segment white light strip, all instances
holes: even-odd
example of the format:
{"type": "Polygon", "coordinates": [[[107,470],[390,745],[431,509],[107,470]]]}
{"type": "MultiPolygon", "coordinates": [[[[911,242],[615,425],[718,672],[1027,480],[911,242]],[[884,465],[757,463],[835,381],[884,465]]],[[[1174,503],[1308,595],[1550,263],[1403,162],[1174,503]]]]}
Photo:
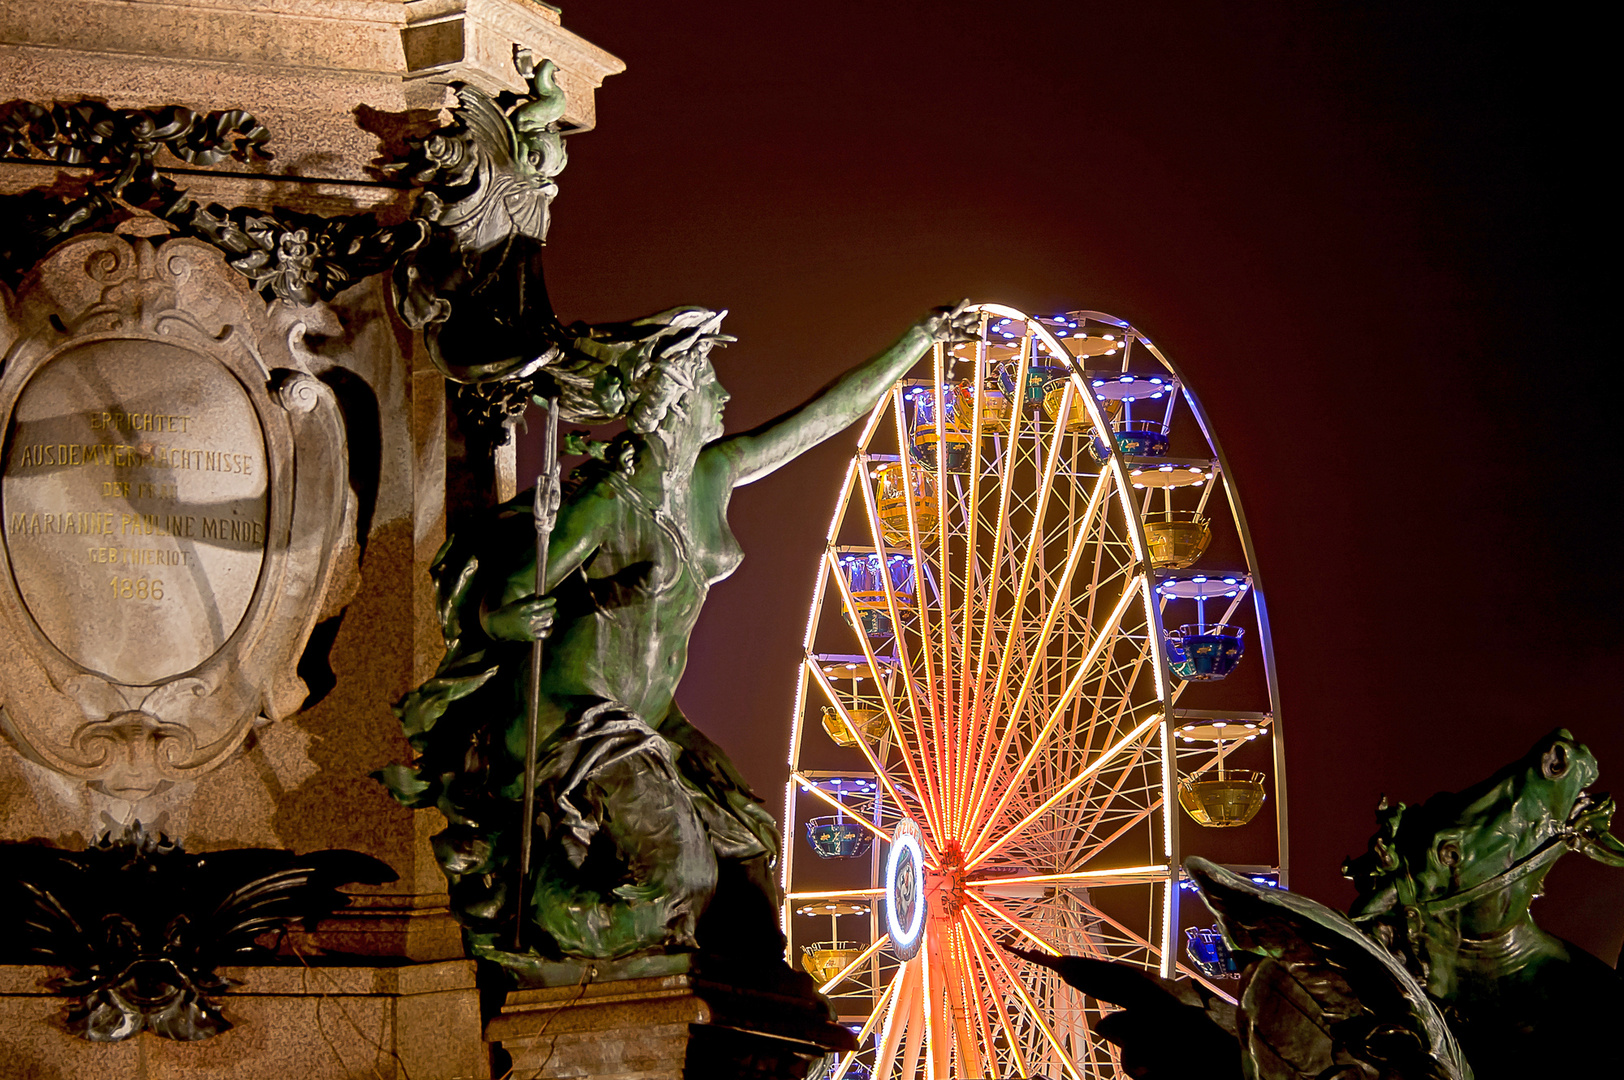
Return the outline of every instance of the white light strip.
{"type": "Polygon", "coordinates": [[[1148,865],[1108,870],[1082,871],[1069,873],[969,880],[965,882],[965,886],[984,887],[1003,886],[1012,884],[1105,881],[1116,883],[1142,883],[1147,880],[1161,880],[1167,876],[1167,867],[1159,864],[1148,865]]]}
{"type": "Polygon", "coordinates": [[[823,899],[856,898],[872,898],[884,896],[885,892],[884,888],[870,888],[866,889],[840,890],[829,890],[787,893],[786,898],[791,901],[823,899]]]}

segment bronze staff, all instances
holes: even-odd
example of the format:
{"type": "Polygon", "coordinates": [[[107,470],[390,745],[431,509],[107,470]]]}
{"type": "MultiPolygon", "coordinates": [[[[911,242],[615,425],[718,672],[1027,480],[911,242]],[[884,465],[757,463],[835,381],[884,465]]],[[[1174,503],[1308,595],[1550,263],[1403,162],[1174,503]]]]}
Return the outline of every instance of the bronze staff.
{"type": "MultiPolygon", "coordinates": [[[[517,915],[514,930],[514,950],[522,950],[525,887],[530,871],[535,804],[535,783],[544,635],[537,635],[532,645],[526,730],[519,865],[516,900],[517,915]]],[[[535,576],[535,596],[545,596],[549,543],[559,504],[560,469],[557,457],[558,401],[555,395],[548,400],[543,470],[536,483],[533,511],[536,555],[535,576]]]]}

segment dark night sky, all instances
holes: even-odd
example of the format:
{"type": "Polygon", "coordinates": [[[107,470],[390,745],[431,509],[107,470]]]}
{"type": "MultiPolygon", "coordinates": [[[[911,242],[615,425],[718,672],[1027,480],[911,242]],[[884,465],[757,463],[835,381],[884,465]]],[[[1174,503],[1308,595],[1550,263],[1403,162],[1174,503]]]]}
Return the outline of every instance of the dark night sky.
{"type": "MultiPolygon", "coordinates": [[[[1602,761],[1602,788],[1624,774],[1617,637],[1623,624],[1611,512],[1621,466],[1609,414],[1618,386],[1615,350],[1601,334],[1601,283],[1582,254],[1616,230],[1601,198],[1600,30],[1460,4],[1159,4],[650,2],[580,2],[566,6],[564,25],[628,62],[598,93],[599,129],[573,140],[550,240],[549,284],[564,319],[623,319],[686,302],[726,308],[737,343],[719,356],[735,431],[769,419],[891,340],[927,308],[965,296],[1041,312],[1093,307],[1133,321],[1182,366],[1216,422],[1250,520],[1276,635],[1291,794],[1294,888],[1340,907],[1352,896],[1339,863],[1364,848],[1379,792],[1410,802],[1481,779],[1556,725],[1567,725],[1602,761]]],[[[778,810],[798,653],[815,564],[850,440],[843,436],[734,498],[732,522],[749,558],[710,598],[679,699],[778,810]]],[[[1572,856],[1557,865],[1540,921],[1612,961],[1624,935],[1624,874],[1572,856]]]]}

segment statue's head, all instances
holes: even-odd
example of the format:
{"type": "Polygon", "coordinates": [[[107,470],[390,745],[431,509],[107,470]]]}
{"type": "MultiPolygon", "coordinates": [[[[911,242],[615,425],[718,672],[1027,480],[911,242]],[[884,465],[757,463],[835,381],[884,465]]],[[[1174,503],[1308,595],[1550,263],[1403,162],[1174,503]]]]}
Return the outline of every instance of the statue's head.
{"type": "Polygon", "coordinates": [[[692,441],[697,449],[722,434],[721,411],[729,397],[718,381],[709,355],[714,346],[734,339],[716,332],[725,313],[707,313],[704,321],[683,335],[680,344],[662,350],[642,382],[636,388],[636,398],[626,419],[630,430],[659,439],[669,451],[692,441]]]}
{"type": "Polygon", "coordinates": [[[594,424],[624,417],[630,430],[673,451],[694,442],[699,446],[720,435],[720,408],[728,397],[717,383],[709,355],[715,346],[736,340],[719,329],[726,312],[685,306],[627,323],[572,326],[574,338],[565,361],[550,369],[560,388],[561,415],[572,422],[594,424]]]}

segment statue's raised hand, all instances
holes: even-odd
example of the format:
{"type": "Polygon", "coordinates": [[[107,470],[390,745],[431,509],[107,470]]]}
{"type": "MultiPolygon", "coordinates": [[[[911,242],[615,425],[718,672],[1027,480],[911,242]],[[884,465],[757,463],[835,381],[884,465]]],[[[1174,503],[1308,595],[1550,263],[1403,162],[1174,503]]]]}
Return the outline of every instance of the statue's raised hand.
{"type": "Polygon", "coordinates": [[[978,340],[981,314],[971,309],[970,300],[963,300],[957,306],[937,308],[920,322],[920,326],[933,341],[951,345],[978,340]]]}
{"type": "Polygon", "coordinates": [[[542,640],[549,635],[556,616],[556,600],[550,596],[539,597],[531,596],[480,614],[480,622],[487,635],[496,640],[531,642],[542,640]]]}

